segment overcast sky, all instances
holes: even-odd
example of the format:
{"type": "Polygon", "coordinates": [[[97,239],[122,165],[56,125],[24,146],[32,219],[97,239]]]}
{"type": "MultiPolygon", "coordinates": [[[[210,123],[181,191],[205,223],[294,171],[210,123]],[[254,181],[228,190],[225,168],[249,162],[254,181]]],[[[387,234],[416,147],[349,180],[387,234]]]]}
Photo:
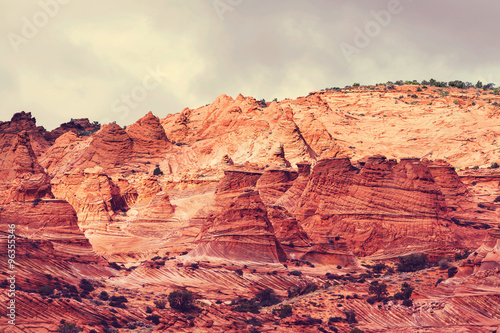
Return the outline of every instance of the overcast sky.
{"type": "Polygon", "coordinates": [[[476,81],[500,83],[499,1],[432,0],[380,0],[352,1],[317,0],[153,0],[146,1],[118,0],[45,0],[37,1],[0,0],[0,121],[9,120],[13,113],[24,110],[32,112],[39,124],[50,130],[71,118],[85,117],[102,122],[116,121],[123,126],[132,123],[149,111],[160,117],[210,103],[220,94],[253,96],[258,99],[294,98],[322,88],[349,85],[355,82],[366,84],[399,80],[426,79],[476,81]]]}

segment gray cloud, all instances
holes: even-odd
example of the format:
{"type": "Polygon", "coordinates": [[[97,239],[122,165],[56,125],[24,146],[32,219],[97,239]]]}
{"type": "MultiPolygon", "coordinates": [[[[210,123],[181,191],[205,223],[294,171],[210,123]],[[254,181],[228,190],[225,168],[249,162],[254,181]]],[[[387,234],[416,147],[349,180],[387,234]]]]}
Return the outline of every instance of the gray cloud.
{"type": "MultiPolygon", "coordinates": [[[[130,124],[150,110],[159,116],[181,111],[185,107],[198,107],[210,102],[223,93],[234,96],[240,93],[266,99],[302,96],[313,90],[359,82],[365,85],[400,79],[428,79],[477,81],[500,82],[500,65],[497,59],[500,47],[496,21],[500,6],[497,1],[422,1],[400,0],[402,10],[363,47],[347,61],[340,47],[341,43],[355,45],[356,28],[363,30],[374,20],[372,13],[387,9],[391,0],[353,1],[258,0],[220,1],[229,5],[221,20],[212,0],[138,2],[129,0],[101,2],[91,0],[84,2],[71,1],[59,7],[59,12],[15,53],[6,35],[11,32],[21,35],[24,17],[32,22],[34,15],[42,10],[38,3],[9,2],[0,15],[0,33],[6,37],[0,40],[0,97],[3,101],[0,113],[0,120],[8,120],[14,112],[22,110],[31,111],[42,125],[52,128],[72,117],[88,117],[94,120],[116,120],[123,125],[130,124]],[[126,115],[115,112],[112,105],[118,99],[141,87],[150,70],[157,68],[165,75],[156,88],[147,91],[147,96],[130,107],[126,115]]],[[[56,0],[40,0],[44,3],[56,0]]]]}

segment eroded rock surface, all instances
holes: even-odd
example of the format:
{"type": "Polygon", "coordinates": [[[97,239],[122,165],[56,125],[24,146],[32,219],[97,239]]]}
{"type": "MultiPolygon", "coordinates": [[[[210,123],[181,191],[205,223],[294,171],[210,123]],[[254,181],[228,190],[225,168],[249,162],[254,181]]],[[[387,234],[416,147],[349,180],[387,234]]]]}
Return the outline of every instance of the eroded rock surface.
{"type": "MultiPolygon", "coordinates": [[[[354,326],[369,332],[492,332],[500,327],[498,218],[500,205],[500,172],[494,166],[498,145],[496,138],[500,121],[497,94],[450,88],[443,94],[433,87],[417,91],[417,86],[377,86],[320,91],[292,100],[265,102],[249,97],[220,95],[213,103],[160,118],[150,113],[124,128],[116,124],[97,124],[85,119],[72,120],[50,132],[38,126],[30,113],[20,112],[9,121],[0,123],[0,247],[7,248],[7,225],[16,224],[18,278],[19,332],[55,332],[62,317],[89,330],[115,326],[121,333],[135,330],[177,332],[243,332],[262,331],[293,332],[332,331],[349,332],[354,326]],[[167,306],[159,309],[154,304],[181,287],[194,292],[199,312],[181,313],[167,306]],[[261,306],[260,313],[237,312],[238,304],[256,298],[265,287],[273,289],[281,304],[261,306]],[[424,253],[432,263],[415,272],[398,271],[399,256],[424,253]],[[387,283],[388,298],[372,303],[370,288],[375,281],[387,283]],[[394,297],[405,281],[415,287],[409,307],[394,297]],[[124,307],[100,297],[102,291],[129,299],[124,307]],[[292,316],[283,319],[271,311],[285,304],[291,305],[292,316]],[[88,279],[95,289],[85,294],[81,279],[88,279]],[[357,322],[347,323],[346,313],[355,312],[357,322]]],[[[8,301],[3,292],[0,301],[8,301]]]]}

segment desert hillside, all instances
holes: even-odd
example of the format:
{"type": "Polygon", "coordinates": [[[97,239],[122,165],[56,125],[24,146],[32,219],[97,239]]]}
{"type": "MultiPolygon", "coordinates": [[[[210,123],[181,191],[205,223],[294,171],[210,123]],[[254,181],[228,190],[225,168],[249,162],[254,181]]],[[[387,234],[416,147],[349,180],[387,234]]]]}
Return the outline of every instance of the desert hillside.
{"type": "MultiPolygon", "coordinates": [[[[497,90],[433,85],[389,84],[326,89],[293,99],[268,102],[250,97],[220,95],[212,104],[170,115],[154,109],[131,125],[99,124],[88,119],[73,119],[50,132],[38,125],[31,112],[20,112],[0,123],[0,247],[7,249],[11,225],[15,224],[16,248],[16,327],[0,321],[0,329],[6,332],[57,332],[59,327],[75,325],[87,332],[353,332],[357,329],[367,332],[493,332],[500,328],[500,166],[500,141],[500,97],[497,90]],[[182,294],[181,306],[171,299],[182,294]]],[[[2,281],[1,302],[7,304],[10,280],[2,281]]],[[[9,311],[3,306],[0,315],[6,319],[9,311]]]]}

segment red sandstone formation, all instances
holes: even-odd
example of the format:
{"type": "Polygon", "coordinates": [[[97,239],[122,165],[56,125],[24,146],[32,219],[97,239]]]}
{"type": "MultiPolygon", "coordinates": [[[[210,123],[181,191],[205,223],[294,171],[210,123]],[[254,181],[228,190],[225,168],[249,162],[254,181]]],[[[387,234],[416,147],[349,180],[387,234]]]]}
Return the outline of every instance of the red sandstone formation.
{"type": "Polygon", "coordinates": [[[78,214],[78,218],[81,226],[85,225],[87,221],[109,222],[116,211],[119,211],[127,207],[124,199],[121,195],[120,188],[114,184],[101,167],[88,168],[73,174],[65,174],[59,184],[54,186],[54,191],[57,197],[65,199],[74,207],[78,214]]]}
{"type": "Polygon", "coordinates": [[[214,216],[208,218],[201,233],[199,243],[196,247],[190,254],[194,257],[215,257],[240,261],[267,262],[278,262],[286,260],[286,255],[281,246],[275,237],[273,227],[268,218],[266,208],[261,199],[258,192],[250,191],[237,196],[234,200],[221,214],[214,216]]]}
{"type": "MultiPolygon", "coordinates": [[[[435,182],[427,166],[416,159],[403,160],[399,163],[388,160],[381,156],[374,156],[366,161],[361,169],[356,168],[346,159],[322,160],[314,168],[310,176],[310,180],[293,212],[301,222],[304,229],[315,242],[325,243],[328,237],[340,236],[348,241],[357,255],[369,255],[377,252],[400,255],[405,252],[440,249],[435,246],[437,239],[440,245],[451,246],[455,242],[452,231],[447,226],[448,219],[444,198],[439,186],[435,182]]],[[[461,184],[457,177],[457,184],[461,184]]]]}
{"type": "Polygon", "coordinates": [[[8,142],[14,139],[20,132],[25,131],[32,145],[33,152],[38,157],[50,147],[50,143],[46,141],[43,135],[45,130],[36,126],[36,119],[32,117],[30,112],[27,113],[23,111],[15,114],[10,121],[4,122],[0,122],[0,142],[8,142]]]}
{"type": "Polygon", "coordinates": [[[0,177],[1,185],[0,204],[4,204],[13,201],[20,201],[44,198],[53,198],[50,187],[50,178],[45,172],[38,162],[34,152],[27,131],[20,131],[17,136],[11,135],[4,135],[0,144],[2,149],[2,158],[0,161],[0,177]]]}
{"type": "Polygon", "coordinates": [[[49,132],[44,132],[44,137],[49,143],[54,144],[55,140],[64,134],[70,132],[74,133],[78,135],[89,135],[99,130],[100,126],[97,122],[91,123],[86,117],[81,119],[71,119],[71,121],[60,125],[59,127],[49,132]]]}
{"type": "MultiPolygon", "coordinates": [[[[19,274],[17,300],[26,309],[19,312],[19,330],[56,332],[61,318],[98,331],[116,323],[124,333],[136,326],[147,330],[181,332],[245,332],[253,330],[284,332],[338,331],[347,332],[356,326],[368,332],[464,331],[491,332],[500,326],[498,214],[500,206],[500,170],[487,167],[497,160],[496,128],[500,125],[497,94],[476,95],[476,90],[447,89],[449,96],[441,96],[434,87],[418,92],[416,86],[385,87],[379,86],[316,92],[293,100],[267,103],[239,95],[235,99],[222,94],[212,104],[159,118],[150,113],[125,128],[112,123],[99,127],[85,119],[72,120],[49,133],[37,125],[29,113],[15,114],[11,121],[0,123],[0,227],[0,247],[7,248],[7,224],[16,224],[19,274]],[[399,256],[423,252],[436,262],[446,255],[449,265],[459,267],[457,275],[449,278],[447,270],[432,266],[416,272],[374,272],[374,264],[382,262],[396,269],[399,256]],[[194,291],[201,311],[183,314],[171,308],[159,309],[153,304],[178,287],[194,291]],[[261,308],[259,314],[237,312],[231,302],[243,298],[252,299],[263,288],[272,288],[283,303],[261,308]],[[387,283],[390,298],[382,302],[368,303],[370,285],[375,280],[387,283]],[[95,291],[64,297],[62,284],[78,285],[83,277],[92,281],[95,291]],[[391,296],[407,281],[415,288],[409,308],[391,296]],[[98,300],[100,291],[129,298],[126,307],[115,308],[109,301],[98,300]],[[293,315],[282,319],[271,311],[283,304],[291,304],[293,315]],[[289,290],[309,287],[315,292],[287,298],[289,290]],[[342,319],[350,309],[356,313],[357,323],[348,323],[342,319]],[[51,296],[42,295],[38,289],[49,286],[57,289],[51,296]],[[472,250],[468,258],[454,260],[454,254],[472,250]],[[149,312],[158,316],[160,324],[153,324],[149,312]]],[[[0,299],[3,304],[8,300],[3,292],[0,299]]]]}
{"type": "MultiPolygon", "coordinates": [[[[81,170],[98,166],[102,168],[109,175],[121,173],[129,174],[139,172],[153,172],[156,165],[164,161],[167,153],[175,154],[176,150],[169,141],[158,120],[151,112],[125,130],[115,124],[103,125],[100,130],[89,137],[79,137],[66,133],[57,139],[55,143],[41,159],[41,163],[52,177],[59,178],[65,173],[74,172],[77,168],[81,170]]],[[[164,173],[171,173],[171,168],[179,168],[178,160],[171,161],[167,159],[162,169],[164,173]]]]}

